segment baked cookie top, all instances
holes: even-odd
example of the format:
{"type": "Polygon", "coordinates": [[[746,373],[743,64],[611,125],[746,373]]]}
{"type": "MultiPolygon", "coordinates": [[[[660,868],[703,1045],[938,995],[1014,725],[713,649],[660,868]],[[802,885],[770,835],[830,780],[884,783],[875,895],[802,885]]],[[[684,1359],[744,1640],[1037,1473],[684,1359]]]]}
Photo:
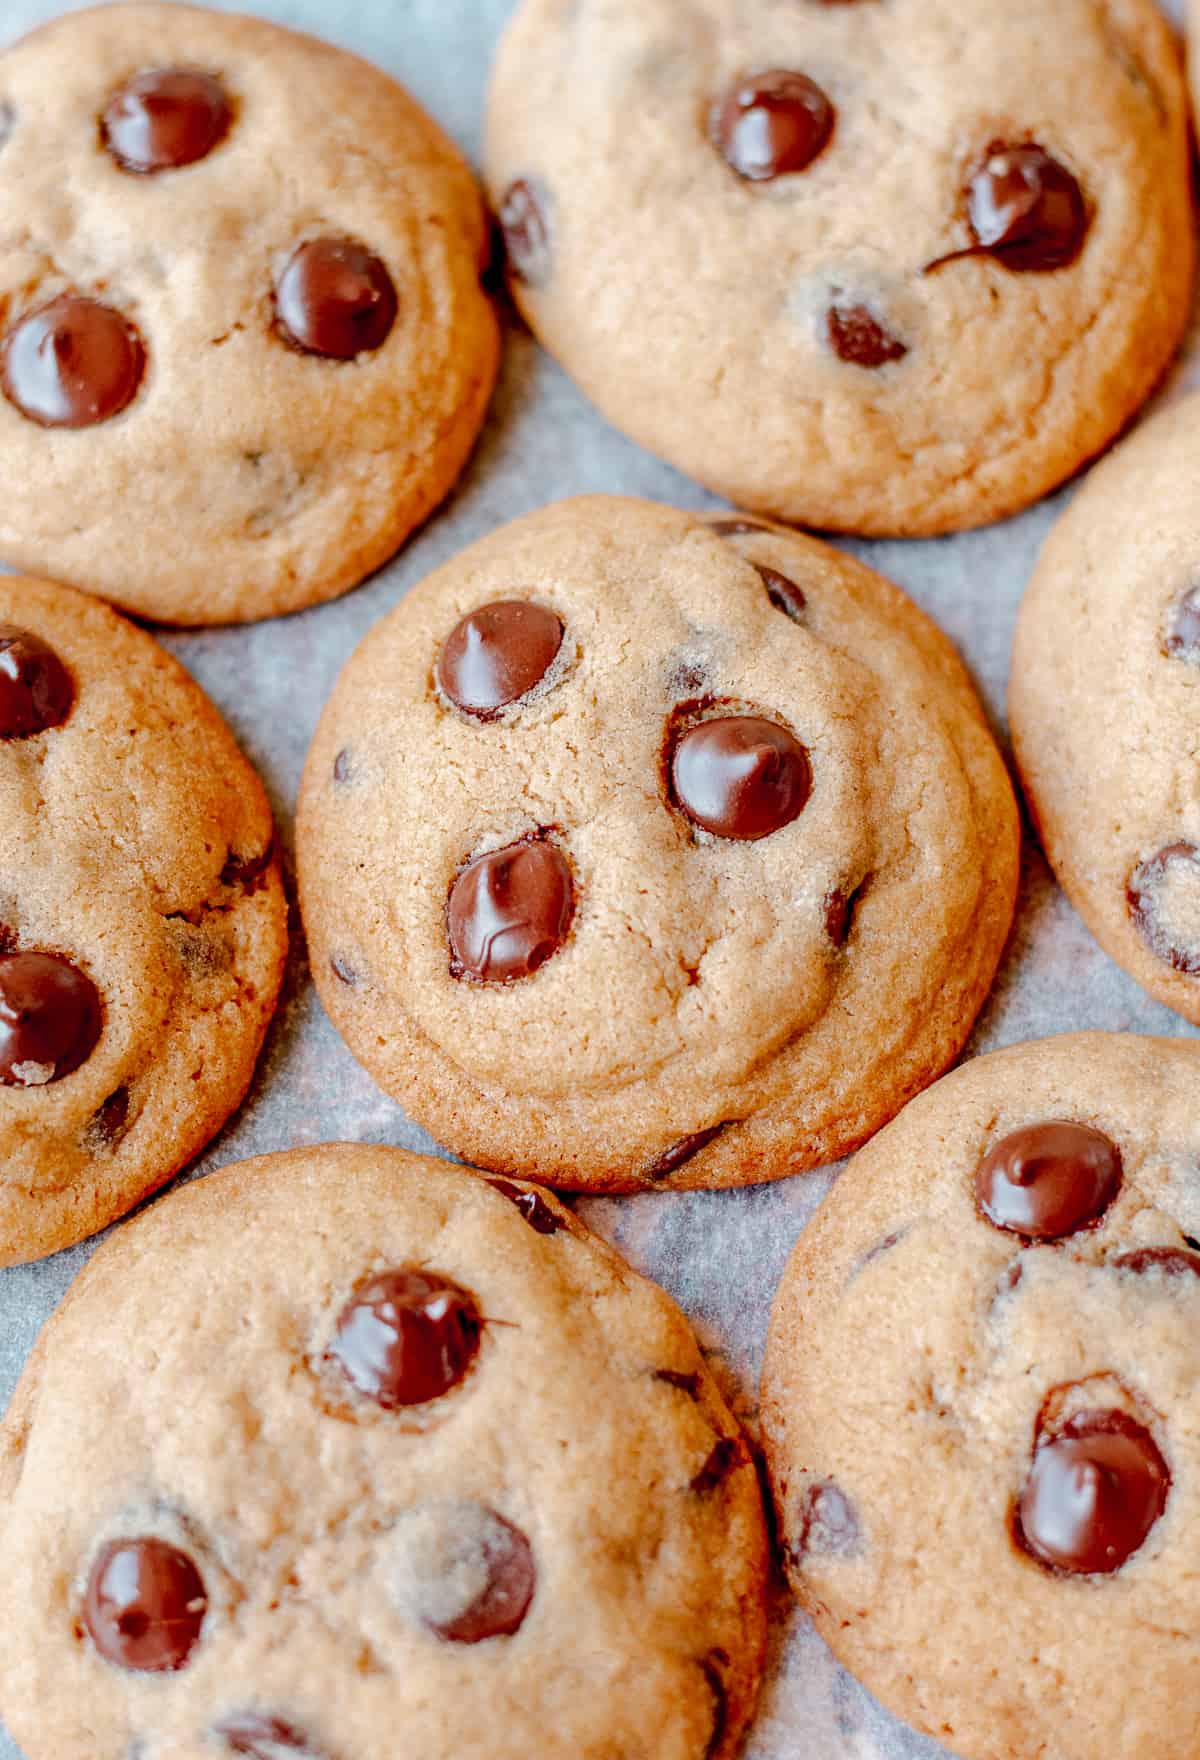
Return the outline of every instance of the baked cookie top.
{"type": "Polygon", "coordinates": [[[337,1146],[272,1156],[193,1183],[104,1245],[47,1328],[6,1419],[0,1451],[0,1704],[32,1760],[88,1760],[97,1752],[202,1760],[215,1754],[383,1760],[402,1745],[427,1760],[473,1755],[588,1760],[643,1753],[664,1760],[732,1760],[754,1700],[764,1641],[765,1532],[756,1471],[681,1313],[547,1195],[386,1148],[337,1146]]]}
{"type": "Polygon", "coordinates": [[[1193,510],[1200,487],[1200,398],[1193,398],[1157,416],[1098,469],[1051,533],[1020,610],[1010,676],[1009,705],[1015,748],[1031,807],[1056,876],[1105,950],[1155,997],[1200,1025],[1200,771],[1196,762],[1200,669],[1200,536],[1193,510]]]}
{"type": "Polygon", "coordinates": [[[165,649],[97,601],[57,585],[0,576],[0,1031],[0,1265],[30,1259],[78,1241],[130,1209],[199,1151],[243,1099],[278,994],[287,944],[287,911],[264,790],[210,701],[165,649]]]}
{"type": "Polygon", "coordinates": [[[1149,392],[1175,349],[1187,318],[1194,257],[1185,90],[1168,26],[1152,0],[868,0],[859,4],[708,0],[524,0],[498,53],[491,95],[486,160],[490,191],[506,233],[515,296],[537,335],[617,426],[729,499],[807,525],[871,533],[929,534],[996,520],[1041,496],[1111,440],[1149,392]]]}
{"type": "Polygon", "coordinates": [[[324,713],[306,767],[297,822],[301,895],[316,982],[333,1020],[374,1077],[440,1139],[474,1162],[578,1188],[727,1185],[776,1177],[836,1156],[865,1137],[958,1052],[991,980],[1013,912],[1019,834],[1010,784],[967,678],[950,645],[896,587],[825,545],[736,517],[712,519],[638,501],[595,496],[557,504],[507,526],[437,570],[374,629],[349,662],[324,713]]]}
{"type": "Polygon", "coordinates": [[[68,15],[0,54],[0,449],[7,486],[0,511],[0,555],[96,591],[140,615],[183,625],[239,621],[290,611],[342,592],[383,561],[443,497],[470,451],[493,381],[498,345],[494,315],[478,281],[487,231],[471,172],[431,119],[383,72],[326,44],[258,20],[177,5],[123,4],[68,15]]]}
{"type": "Polygon", "coordinates": [[[966,1760],[1060,1759],[1191,1760],[1200,1705],[1200,1582],[1192,1566],[1200,1533],[1200,1134],[1195,1113],[1200,1047],[1183,1042],[1091,1033],[1023,1045],[969,1063],[918,1099],[852,1163],[800,1241],[776,1300],[764,1375],[764,1427],[792,1585],[838,1656],[889,1705],[966,1760]]]}

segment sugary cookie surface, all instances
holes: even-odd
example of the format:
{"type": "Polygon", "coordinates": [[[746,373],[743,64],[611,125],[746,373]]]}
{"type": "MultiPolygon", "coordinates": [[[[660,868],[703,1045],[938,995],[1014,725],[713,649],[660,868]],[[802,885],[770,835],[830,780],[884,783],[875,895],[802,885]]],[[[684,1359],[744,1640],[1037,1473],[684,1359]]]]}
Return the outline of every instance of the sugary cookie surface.
{"type": "Polygon", "coordinates": [[[602,1760],[641,1753],[667,1760],[732,1760],[754,1701],[764,1641],[765,1532],[756,1471],[680,1312],[546,1195],[384,1149],[341,1146],[272,1157],[202,1180],[124,1230],[98,1254],[45,1334],[2,1433],[0,1705],[32,1760],[88,1760],[97,1752],[164,1760],[247,1754],[266,1760],[384,1760],[401,1746],[426,1760],[602,1760]]]}

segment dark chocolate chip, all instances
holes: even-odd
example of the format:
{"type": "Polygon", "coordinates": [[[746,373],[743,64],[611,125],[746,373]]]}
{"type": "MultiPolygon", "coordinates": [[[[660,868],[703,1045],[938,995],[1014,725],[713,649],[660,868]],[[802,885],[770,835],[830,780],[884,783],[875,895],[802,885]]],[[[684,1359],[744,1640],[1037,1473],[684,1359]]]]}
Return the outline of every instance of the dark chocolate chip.
{"type": "Polygon", "coordinates": [[[332,772],[335,783],[343,784],[350,780],[353,772],[352,760],[348,749],[344,748],[338,752],[335,758],[332,772]]]}
{"type": "Polygon", "coordinates": [[[222,869],[220,880],[223,885],[239,887],[250,894],[259,890],[271,866],[274,854],[273,840],[259,853],[249,856],[240,856],[231,851],[222,869]]]}
{"type": "Polygon", "coordinates": [[[99,1553],[90,1572],[83,1608],[83,1623],[101,1657],[126,1671],[167,1672],[182,1669],[200,1637],[208,1605],[205,1587],[196,1565],[184,1552],[153,1536],[110,1541],[99,1553]]]}
{"type": "Polygon", "coordinates": [[[357,1391],[388,1411],[438,1400],[464,1380],[478,1353],[483,1322],[474,1296],[448,1279],[414,1267],[374,1273],[356,1288],[340,1315],[326,1355],[357,1391]]]}
{"type": "Polygon", "coordinates": [[[128,1088],[122,1085],[114,1091],[91,1118],[85,1130],[83,1139],[85,1148],[92,1154],[113,1150],[127,1133],[129,1124],[130,1096],[128,1088]]]}
{"type": "Polygon", "coordinates": [[[332,955],[330,959],[330,967],[334,975],[340,982],[348,987],[357,987],[361,980],[357,970],[344,956],[332,955]]]}
{"type": "Polygon", "coordinates": [[[394,1598],[408,1617],[445,1642],[470,1645],[514,1635],[525,1621],[537,1588],[537,1568],[529,1540],[519,1528],[484,1504],[469,1500],[424,1503],[404,1513],[395,1524],[392,1542],[393,1565],[391,1574],[394,1598]]]}
{"type": "Polygon", "coordinates": [[[699,1398],[702,1382],[699,1372],[684,1372],[668,1369],[657,1369],[652,1373],[655,1379],[686,1393],[694,1400],[699,1398]]]}
{"type": "Polygon", "coordinates": [[[40,952],[22,952],[0,955],[0,1084],[24,1087],[43,1086],[68,1075],[81,1066],[92,1053],[100,1037],[103,1016],[100,995],[88,975],[59,955],[40,952]]]}
{"type": "Polygon", "coordinates": [[[5,396],[26,418],[42,426],[78,429],[102,423],[120,414],[134,399],[145,371],[145,352],[137,330],[118,310],[95,299],[68,292],[20,319],[4,336],[0,381],[5,396]]]}
{"type": "Polygon", "coordinates": [[[755,840],[771,835],[798,817],[811,793],[812,773],[806,750],[787,729],[758,716],[737,716],[705,720],[693,726],[676,741],[671,761],[672,793],[677,805],[697,824],[714,835],[733,840],[755,840]]]}
{"type": "Polygon", "coordinates": [[[206,157],[228,132],[231,120],[231,106],[221,82],[209,73],[183,68],[159,68],[139,73],[112,96],[101,118],[101,135],[112,157],[123,170],[137,174],[152,174],[189,165],[206,157]]]}
{"type": "Polygon", "coordinates": [[[760,182],[805,170],[823,151],[833,135],[836,112],[827,95],[805,73],[775,68],[739,79],[714,107],[712,122],[713,140],[732,169],[745,180],[760,182]]]}
{"type": "Polygon", "coordinates": [[[803,622],[806,609],[806,599],[801,587],[781,573],[767,566],[754,564],[763,583],[770,603],[778,610],[795,622],[803,622]]]}
{"type": "Polygon", "coordinates": [[[500,710],[526,696],[541,682],[560,650],[564,634],[562,622],[551,610],[527,601],[512,600],[490,603],[462,618],[446,640],[437,661],[436,676],[440,689],[460,710],[480,720],[492,720],[500,710]]]}
{"type": "Polygon", "coordinates": [[[472,1645],[495,1638],[515,1635],[524,1622],[536,1590],[537,1575],[532,1550],[524,1533],[493,1511],[483,1511],[487,1519],[479,1531],[462,1535],[464,1546],[472,1552],[482,1552],[486,1577],[477,1595],[463,1611],[431,1627],[444,1641],[472,1645]]]}
{"type": "Polygon", "coordinates": [[[1169,657],[1181,659],[1193,665],[1200,665],[1200,585],[1192,587],[1171,605],[1163,641],[1163,650],[1169,657]]]}
{"type": "Polygon", "coordinates": [[[703,1494],[716,1489],[737,1469],[746,1464],[747,1458],[744,1443],[738,1438],[723,1438],[715,1443],[704,1465],[690,1483],[690,1488],[693,1493],[703,1494]]]}
{"type": "Polygon", "coordinates": [[[534,288],[544,287],[551,277],[553,266],[553,245],[550,216],[551,208],[548,191],[535,179],[521,178],[509,185],[501,200],[498,216],[509,271],[514,279],[534,288]]]}
{"type": "Polygon", "coordinates": [[[1015,1528],[1019,1542],[1038,1562],[1060,1573],[1091,1575],[1118,1571],[1142,1546],[1164,1510],[1171,1481],[1168,1467],[1148,1430],[1124,1412],[1084,1411],[1073,1416],[1057,1435],[1041,1438],[1036,1446],[1032,1467],[1019,1501],[1015,1528]]]}
{"type": "Polygon", "coordinates": [[[0,624],[0,740],[23,739],[62,725],[67,720],[75,700],[73,680],[65,665],[53,649],[36,635],[15,625],[0,624]]]}
{"type": "Polygon", "coordinates": [[[1171,844],[1138,865],[1129,878],[1126,903],[1133,921],[1153,955],[1188,975],[1200,975],[1200,850],[1189,841],[1171,844]]]}
{"type": "Polygon", "coordinates": [[[655,1160],[646,1171],[644,1178],[651,1181],[664,1180],[696,1156],[727,1127],[724,1123],[680,1139],[655,1160]]]}
{"type": "Polygon", "coordinates": [[[1021,1128],[998,1141],[980,1165],[974,1190],[981,1213],[995,1226],[1033,1240],[1058,1240],[1095,1224],[1116,1198],[1123,1177],[1120,1151],[1107,1136],[1091,1127],[1064,1121],[1049,1121],[1021,1128]]]}
{"type": "Polygon", "coordinates": [[[313,239],[298,247],[279,276],[275,291],[278,323],[286,339],[300,351],[330,359],[349,360],[364,352],[378,350],[386,341],[397,317],[398,301],[394,284],[383,261],[354,238],[326,236],[313,239]]]}
{"type": "Polygon", "coordinates": [[[565,1229],[567,1223],[547,1202],[543,1194],[532,1188],[524,1188],[504,1179],[492,1178],[488,1183],[515,1205],[526,1221],[537,1233],[548,1236],[565,1229]]]}
{"type": "Polygon", "coordinates": [[[1147,1247],[1124,1252],[1108,1262],[1117,1269],[1138,1275],[1157,1273],[1169,1278],[1188,1276],[1200,1277],[1200,1253],[1165,1247],[1147,1247]]]}
{"type": "Polygon", "coordinates": [[[728,1697],[724,1679],[718,1663],[718,1655],[725,1654],[713,1652],[699,1664],[713,1701],[713,1725],[703,1760],[715,1760],[723,1745],[728,1725],[728,1697]]]}
{"type": "Polygon", "coordinates": [[[873,370],[903,359],[909,352],[908,346],[888,331],[863,303],[847,304],[832,304],[826,315],[826,334],[830,346],[840,359],[846,363],[873,370]]]}
{"type": "Polygon", "coordinates": [[[856,1552],[860,1542],[860,1525],[853,1504],[832,1480],[824,1480],[807,1485],[800,1503],[791,1555],[798,1567],[809,1557],[848,1557],[856,1552]]]}
{"type": "Polygon", "coordinates": [[[561,948],[567,937],[574,909],[574,889],[570,867],[564,855],[546,839],[537,837],[472,858],[456,877],[447,901],[447,928],[453,976],[479,982],[505,982],[530,977],[561,948]]]}
{"type": "Polygon", "coordinates": [[[994,141],[969,177],[966,191],[967,217],[973,243],[965,249],[952,252],[928,265],[928,272],[965,257],[989,255],[1011,272],[1050,272],[1075,263],[1084,245],[1091,221],[1087,203],[1077,179],[1037,143],[1012,144],[994,141]]]}
{"type": "Polygon", "coordinates": [[[253,1760],[326,1760],[326,1753],[296,1727],[280,1718],[251,1711],[233,1713],[216,1725],[213,1732],[232,1753],[251,1756],[253,1760]]]}
{"type": "Polygon", "coordinates": [[[728,518],[719,518],[712,521],[708,527],[714,536],[725,538],[758,534],[768,534],[772,531],[768,525],[740,516],[728,518]]]}
{"type": "Polygon", "coordinates": [[[849,940],[855,909],[865,886],[865,882],[850,890],[835,888],[825,899],[825,928],[828,939],[835,948],[843,948],[849,940]]]}

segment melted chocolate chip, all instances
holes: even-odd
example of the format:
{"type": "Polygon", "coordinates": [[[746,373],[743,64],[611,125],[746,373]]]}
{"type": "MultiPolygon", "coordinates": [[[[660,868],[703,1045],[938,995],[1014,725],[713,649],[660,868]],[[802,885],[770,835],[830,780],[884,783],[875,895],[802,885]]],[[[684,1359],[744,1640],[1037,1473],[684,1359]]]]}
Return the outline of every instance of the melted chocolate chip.
{"type": "Polygon", "coordinates": [[[908,346],[886,329],[864,304],[834,305],[827,311],[825,324],[827,340],[835,353],[845,363],[873,370],[903,359],[909,352],[908,346]]]}
{"type": "Polygon", "coordinates": [[[1130,877],[1127,889],[1127,906],[1133,921],[1153,955],[1188,975],[1200,975],[1200,849],[1188,842],[1176,842],[1139,864],[1130,877]]]}
{"type": "Polygon", "coordinates": [[[129,1125],[130,1095],[127,1087],[121,1086],[114,1091],[91,1118],[85,1130],[83,1138],[84,1146],[91,1154],[113,1150],[126,1135],[129,1125]]]}
{"type": "Polygon", "coordinates": [[[103,1659],[123,1669],[141,1672],[167,1672],[182,1669],[200,1637],[207,1608],[206,1589],[197,1567],[186,1554],[154,1536],[112,1541],[101,1550],[90,1572],[83,1608],[83,1624],[103,1659]]]}
{"type": "Polygon", "coordinates": [[[343,984],[350,988],[357,987],[361,980],[357,969],[344,957],[336,955],[331,955],[329,964],[334,976],[343,984]]]}
{"type": "Polygon", "coordinates": [[[213,1732],[232,1753],[250,1756],[255,1760],[326,1760],[325,1752],[293,1725],[279,1718],[250,1711],[234,1713],[216,1725],[213,1732]]]}
{"type": "Polygon", "coordinates": [[[769,533],[771,528],[761,523],[740,516],[729,518],[720,518],[712,521],[708,528],[714,536],[727,538],[737,536],[769,533]]]}
{"type": "Polygon", "coordinates": [[[690,1483],[691,1492],[704,1494],[717,1488],[737,1469],[746,1463],[745,1446],[739,1438],[720,1438],[713,1447],[703,1467],[690,1483]]]}
{"type": "Polygon", "coordinates": [[[1119,1150],[1108,1137],[1093,1128],[1071,1122],[1051,1121],[1020,1128],[996,1144],[979,1167],[975,1184],[976,1199],[983,1215],[997,1227],[1033,1240],[1058,1240],[1095,1224],[1113,1202],[1121,1186],[1122,1164],[1119,1150]]]}
{"type": "Polygon", "coordinates": [[[531,977],[566,941],[574,908],[574,889],[569,864],[561,851],[540,837],[488,852],[469,861],[454,881],[447,903],[447,926],[453,976],[490,984],[531,977]]]}
{"type": "Polygon", "coordinates": [[[79,968],[60,956],[41,952],[20,952],[0,955],[0,1084],[24,1087],[42,1086],[67,1076],[83,1064],[97,1045],[102,1026],[102,1004],[94,984],[79,968]]]}
{"type": "Polygon", "coordinates": [[[553,250],[548,192],[535,180],[524,178],[513,182],[504,193],[498,211],[498,218],[503,238],[508,269],[514,279],[534,288],[543,287],[550,279],[553,267],[553,250]]]}
{"type": "Polygon", "coordinates": [[[1109,1262],[1117,1269],[1138,1275],[1157,1273],[1169,1278],[1188,1276],[1200,1277],[1200,1254],[1175,1248],[1148,1247],[1133,1250],[1120,1254],[1109,1262]]]}
{"type": "Polygon", "coordinates": [[[703,1760],[716,1760],[724,1741],[728,1723],[728,1696],[723,1676],[718,1665],[718,1653],[713,1652],[699,1664],[713,1700],[713,1726],[703,1760]]]}
{"type": "Polygon", "coordinates": [[[1163,640],[1163,651],[1170,657],[1180,659],[1194,665],[1200,665],[1200,585],[1192,587],[1171,607],[1163,640]]]}
{"type": "Polygon", "coordinates": [[[739,79],[714,109],[712,124],[714,142],[732,169],[744,179],[757,183],[804,170],[822,153],[833,135],[836,112],[827,95],[805,73],[776,69],[739,79]]]}
{"type": "Polygon", "coordinates": [[[360,1394],[387,1410],[420,1405],[443,1397],[465,1378],[478,1353],[483,1322],[474,1296],[444,1277],[410,1267],[373,1274],[357,1286],[338,1319],[326,1356],[360,1394]]]}
{"type": "Polygon", "coordinates": [[[393,1530],[393,1594],[408,1617],[445,1642],[470,1645],[514,1635],[523,1624],[536,1593],[537,1568],[527,1535],[491,1508],[468,1500],[424,1504],[404,1513],[393,1530]]]}
{"type": "Polygon", "coordinates": [[[181,68],[162,68],[139,73],[110,98],[101,120],[102,139],[115,161],[124,171],[145,175],[186,166],[206,157],[228,132],[232,110],[221,82],[208,73],[181,68]]]}
{"type": "Polygon", "coordinates": [[[834,1481],[824,1480],[807,1485],[800,1503],[792,1555],[796,1564],[801,1566],[807,1557],[848,1557],[857,1550],[860,1542],[860,1526],[854,1507],[834,1481]]]}
{"type": "Polygon", "coordinates": [[[4,337],[0,381],[5,397],[28,419],[44,427],[78,429],[102,423],[120,414],[136,396],[145,368],[145,353],[137,330],[119,311],[93,298],[65,293],[19,320],[4,337]]]}
{"type": "Polygon", "coordinates": [[[544,1196],[534,1189],[524,1188],[504,1179],[493,1178],[488,1183],[514,1204],[529,1225],[538,1233],[546,1237],[567,1228],[565,1221],[547,1202],[544,1196]]]}
{"type": "Polygon", "coordinates": [[[724,1123],[682,1138],[656,1159],[646,1171],[644,1178],[653,1181],[665,1179],[696,1156],[727,1127],[724,1123]]]}
{"type": "Polygon", "coordinates": [[[801,588],[793,581],[779,572],[767,566],[754,564],[763,583],[770,603],[778,610],[795,622],[803,622],[806,609],[806,598],[801,588]]]}
{"type": "Polygon", "coordinates": [[[812,773],[806,750],[787,729],[760,717],[738,716],[706,720],[693,726],[677,740],[671,760],[672,791],[676,803],[693,821],[716,836],[736,840],[757,840],[778,831],[799,816],[811,793],[812,773]]]}
{"type": "Polygon", "coordinates": [[[300,351],[330,359],[349,360],[364,352],[377,350],[386,342],[397,316],[398,302],[394,284],[383,261],[354,238],[326,236],[311,240],[297,248],[278,278],[275,293],[278,323],[286,339],[300,351]]]}
{"type": "Polygon", "coordinates": [[[62,725],[68,718],[75,700],[74,684],[66,666],[51,647],[31,632],[14,625],[0,624],[0,740],[27,738],[62,725]]]}
{"type": "Polygon", "coordinates": [[[993,142],[969,178],[966,194],[968,222],[974,244],[966,249],[952,252],[929,265],[928,272],[965,257],[988,254],[1011,272],[1050,272],[1073,264],[1082,251],[1090,223],[1087,203],[1077,179],[1038,144],[993,142]]]}
{"type": "Polygon", "coordinates": [[[698,1399],[701,1389],[701,1375],[697,1372],[685,1372],[667,1369],[658,1369],[652,1372],[654,1379],[685,1392],[693,1399],[698,1399]]]}
{"type": "Polygon", "coordinates": [[[1020,1543],[1040,1563],[1062,1573],[1089,1575],[1116,1572],[1140,1549],[1165,1508],[1170,1482],[1169,1470],[1149,1431],[1121,1411],[1086,1411],[1072,1417],[1057,1436],[1040,1439],[1018,1506],[1016,1530],[1020,1543]]]}
{"type": "Polygon", "coordinates": [[[560,650],[564,634],[562,622],[552,611],[528,601],[501,601],[486,605],[462,619],[447,638],[437,661],[436,675],[439,688],[460,710],[480,720],[492,720],[500,710],[526,696],[540,683],[560,650]]]}

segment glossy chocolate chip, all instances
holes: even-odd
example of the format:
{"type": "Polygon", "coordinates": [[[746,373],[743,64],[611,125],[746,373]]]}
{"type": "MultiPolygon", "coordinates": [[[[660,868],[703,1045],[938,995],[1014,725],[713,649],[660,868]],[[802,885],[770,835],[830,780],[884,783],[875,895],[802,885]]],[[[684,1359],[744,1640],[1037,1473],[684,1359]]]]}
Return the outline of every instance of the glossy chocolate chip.
{"type": "Polygon", "coordinates": [[[252,1711],[244,1711],[229,1715],[215,1726],[213,1732],[231,1753],[250,1756],[255,1760],[326,1760],[326,1752],[294,1725],[281,1718],[252,1711]]]}
{"type": "Polygon", "coordinates": [[[770,604],[796,623],[803,623],[807,602],[802,589],[793,581],[778,571],[763,565],[755,564],[756,569],[763,582],[770,604]]]}
{"type": "Polygon", "coordinates": [[[537,1590],[537,1570],[530,1542],[522,1531],[488,1506],[467,1499],[423,1504],[405,1513],[394,1526],[392,1541],[392,1589],[399,1607],[412,1620],[444,1642],[471,1645],[516,1634],[524,1622],[537,1590]]]}
{"type": "Polygon", "coordinates": [[[794,1561],[801,1565],[807,1557],[848,1557],[858,1550],[860,1538],[860,1526],[853,1504],[831,1479],[808,1484],[800,1501],[793,1550],[794,1561]]]}
{"type": "Polygon", "coordinates": [[[755,182],[769,181],[783,175],[803,171],[822,153],[832,136],[836,112],[827,95],[804,73],[776,68],[739,79],[715,107],[712,124],[714,140],[729,166],[742,178],[755,182]]]}
{"type": "Polygon", "coordinates": [[[0,624],[0,740],[24,739],[62,725],[70,714],[75,697],[73,680],[65,665],[53,649],[36,635],[15,625],[0,624]]]}
{"type": "Polygon", "coordinates": [[[1033,1557],[1053,1570],[1071,1574],[1092,1575],[1117,1571],[1141,1548],[1165,1508],[1170,1482],[1169,1470],[1149,1431],[1121,1411],[1088,1411],[1075,1415],[1057,1435],[1039,1440],[1030,1473],[1020,1497],[1017,1519],[1018,1539],[1033,1557]]]}
{"type": "Polygon", "coordinates": [[[832,305],[826,315],[826,336],[832,350],[845,363],[873,370],[903,359],[909,352],[908,346],[887,330],[864,304],[832,305]]]}
{"type": "Polygon", "coordinates": [[[812,774],[807,752],[787,729],[757,716],[738,716],[706,720],[692,727],[677,740],[671,760],[672,793],[677,804],[693,821],[716,836],[736,840],[757,840],[772,834],[794,820],[803,809],[811,793],[812,774]]]}
{"type": "Polygon", "coordinates": [[[541,682],[560,650],[564,632],[560,619],[545,607],[526,601],[513,600],[490,603],[464,617],[449,635],[438,658],[436,673],[439,688],[460,710],[481,720],[493,719],[500,710],[527,695],[541,682]]]}
{"type": "Polygon", "coordinates": [[[1122,1164],[1119,1150],[1107,1136],[1091,1127],[1064,1121],[1049,1121],[1021,1128],[998,1141],[980,1165],[975,1180],[976,1200],[984,1216],[995,1226],[1033,1240],[1058,1240],[1094,1224],[1113,1202],[1121,1186],[1122,1164]]]}
{"type": "Polygon", "coordinates": [[[1169,1278],[1192,1276],[1200,1278],[1200,1253],[1173,1248],[1148,1247],[1133,1250],[1120,1254],[1109,1262],[1117,1269],[1138,1275],[1157,1273],[1169,1278]]]}
{"type": "Polygon", "coordinates": [[[121,413],[135,397],[145,369],[145,353],[137,330],[118,310],[100,301],[77,294],[64,294],[19,320],[4,338],[0,380],[6,399],[30,420],[44,427],[78,429],[106,422],[121,413]]]}
{"type": "Polygon", "coordinates": [[[501,200],[498,215],[508,268],[513,278],[533,288],[543,287],[551,277],[553,262],[549,196],[545,189],[533,179],[523,178],[510,183],[501,200]]]}
{"type": "Polygon", "coordinates": [[[416,1406],[441,1398],[463,1381],[478,1353],[483,1322],[474,1296],[448,1279],[413,1267],[372,1274],[356,1288],[340,1315],[326,1356],[360,1394],[387,1410],[416,1406]]]}
{"type": "Polygon", "coordinates": [[[200,1637],[207,1608],[205,1585],[193,1560],[172,1545],[152,1536],[110,1541],[98,1555],[89,1575],[83,1610],[83,1623],[98,1652],[107,1661],[123,1669],[140,1672],[167,1672],[182,1669],[200,1637]]]}
{"type": "Polygon", "coordinates": [[[493,1178],[487,1183],[512,1202],[530,1226],[538,1233],[545,1236],[552,1235],[566,1228],[565,1220],[551,1207],[542,1194],[534,1189],[521,1187],[507,1180],[493,1178]]]}
{"type": "Polygon", "coordinates": [[[1068,266],[1080,256],[1090,224],[1087,203],[1077,179],[1038,144],[993,142],[971,175],[967,187],[967,219],[974,243],[965,250],[954,252],[929,266],[935,268],[962,257],[986,254],[1013,272],[1048,272],[1068,266]]]}
{"type": "Polygon", "coordinates": [[[447,904],[447,926],[453,976],[486,983],[505,982],[530,977],[561,948],[568,934],[574,906],[574,889],[569,865],[563,853],[545,839],[533,839],[482,854],[468,863],[454,881],[447,904]]]}
{"type": "Polygon", "coordinates": [[[703,1494],[718,1488],[733,1472],[746,1463],[745,1447],[739,1438],[720,1438],[715,1444],[702,1468],[691,1481],[690,1488],[694,1493],[703,1494]]]}
{"type": "Polygon", "coordinates": [[[354,238],[326,236],[313,239],[298,247],[279,276],[275,292],[278,323],[286,339],[300,351],[330,359],[350,360],[362,353],[377,350],[386,342],[397,316],[398,302],[394,284],[383,261],[354,238]]]}
{"type": "Polygon", "coordinates": [[[728,1697],[724,1679],[719,1663],[718,1654],[714,1652],[700,1662],[700,1668],[713,1700],[713,1724],[703,1760],[715,1760],[723,1745],[728,1723],[728,1697]]]}
{"type": "Polygon", "coordinates": [[[1200,849],[1186,841],[1169,845],[1139,865],[1130,876],[1127,889],[1127,905],[1132,919],[1152,954],[1189,976],[1200,974],[1200,849]]]}
{"type": "Polygon", "coordinates": [[[720,1124],[703,1131],[684,1137],[671,1146],[647,1168],[645,1176],[647,1180],[658,1181],[668,1177],[696,1156],[726,1128],[725,1124],[720,1124]]]}
{"type": "Polygon", "coordinates": [[[1180,659],[1194,665],[1200,665],[1200,586],[1194,586],[1176,600],[1170,609],[1163,638],[1163,650],[1170,657],[1180,659]]]}
{"type": "Polygon", "coordinates": [[[210,74],[186,68],[159,68],[139,73],[111,97],[101,120],[102,137],[112,157],[124,171],[144,175],[179,168],[205,158],[227,133],[231,122],[231,107],[222,83],[210,74]]]}
{"type": "Polygon", "coordinates": [[[97,1044],[102,1028],[102,1006],[98,990],[84,972],[61,956],[40,952],[18,952],[0,955],[0,1084],[22,1087],[40,1087],[69,1075],[86,1061],[97,1044]]]}

